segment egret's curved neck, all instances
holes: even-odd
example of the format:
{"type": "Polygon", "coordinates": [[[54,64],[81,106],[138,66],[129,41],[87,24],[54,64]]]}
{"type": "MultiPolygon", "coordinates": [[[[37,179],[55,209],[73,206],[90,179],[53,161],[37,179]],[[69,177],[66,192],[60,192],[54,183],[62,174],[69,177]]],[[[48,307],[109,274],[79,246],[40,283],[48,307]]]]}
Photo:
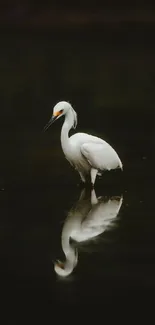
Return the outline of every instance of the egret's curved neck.
{"type": "Polygon", "coordinates": [[[69,151],[70,147],[69,140],[69,132],[72,127],[74,123],[74,116],[72,111],[70,110],[66,113],[65,118],[61,131],[61,142],[62,148],[65,153],[69,151]]]}
{"type": "Polygon", "coordinates": [[[61,240],[62,246],[62,248],[66,257],[65,267],[65,271],[68,273],[72,272],[72,271],[74,268],[77,262],[77,253],[76,248],[72,247],[72,245],[70,243],[70,238],[67,234],[67,236],[62,236],[62,242],[61,240]]]}
{"type": "Polygon", "coordinates": [[[67,234],[67,236],[62,236],[61,241],[63,251],[66,257],[66,259],[74,260],[75,258],[75,254],[74,249],[70,243],[70,238],[67,234]]]}

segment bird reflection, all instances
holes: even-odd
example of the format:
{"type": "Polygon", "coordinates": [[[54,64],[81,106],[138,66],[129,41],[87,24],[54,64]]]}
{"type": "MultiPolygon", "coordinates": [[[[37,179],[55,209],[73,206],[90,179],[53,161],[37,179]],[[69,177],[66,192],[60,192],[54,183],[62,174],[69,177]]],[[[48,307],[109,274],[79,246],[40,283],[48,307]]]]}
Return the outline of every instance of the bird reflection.
{"type": "Polygon", "coordinates": [[[78,261],[78,250],[75,246],[73,240],[77,243],[86,241],[92,239],[97,236],[101,234],[111,226],[112,226],[120,210],[123,200],[122,196],[114,196],[110,198],[105,197],[101,197],[97,198],[94,188],[89,192],[84,188],[81,193],[80,197],[75,206],[73,206],[69,212],[64,224],[62,231],[61,240],[62,249],[64,253],[66,258],[64,262],[57,260],[54,265],[55,272],[61,277],[65,277],[72,273],[78,261]]]}

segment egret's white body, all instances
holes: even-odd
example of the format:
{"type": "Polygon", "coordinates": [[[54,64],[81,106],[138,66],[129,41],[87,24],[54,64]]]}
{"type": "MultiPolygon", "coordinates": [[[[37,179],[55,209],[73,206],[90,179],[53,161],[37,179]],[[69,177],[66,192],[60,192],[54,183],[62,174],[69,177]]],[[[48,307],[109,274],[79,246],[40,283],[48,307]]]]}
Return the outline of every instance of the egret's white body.
{"type": "Polygon", "coordinates": [[[73,270],[77,264],[78,260],[78,253],[77,248],[70,243],[70,239],[72,239],[78,243],[86,241],[98,236],[108,229],[114,225],[114,221],[119,213],[123,200],[121,196],[117,197],[113,197],[106,201],[105,201],[104,197],[100,198],[97,198],[94,189],[93,189],[90,196],[86,200],[86,192],[87,191],[83,190],[77,203],[70,211],[66,220],[65,221],[62,231],[61,240],[62,248],[66,258],[66,262],[57,261],[54,267],[57,274],[64,277],[72,273],[73,270]]]}
{"type": "Polygon", "coordinates": [[[53,122],[53,121],[64,115],[65,115],[65,119],[62,127],[61,134],[61,145],[65,156],[72,166],[79,172],[82,182],[86,182],[89,175],[91,178],[91,184],[94,185],[97,174],[101,174],[105,170],[109,170],[118,168],[122,168],[122,163],[118,155],[114,149],[105,141],[98,137],[94,136],[84,133],[77,133],[69,137],[69,132],[72,127],[76,128],[77,122],[77,115],[72,106],[67,102],[63,101],[55,104],[53,111],[53,115],[49,123],[45,127],[45,131],[53,122]]]}

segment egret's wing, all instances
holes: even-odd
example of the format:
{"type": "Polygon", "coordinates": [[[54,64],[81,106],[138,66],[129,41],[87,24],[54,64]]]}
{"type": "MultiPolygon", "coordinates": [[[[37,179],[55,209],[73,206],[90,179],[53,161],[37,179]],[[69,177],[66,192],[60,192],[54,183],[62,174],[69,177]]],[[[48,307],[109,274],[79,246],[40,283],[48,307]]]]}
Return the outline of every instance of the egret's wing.
{"type": "Polygon", "coordinates": [[[82,226],[84,228],[91,228],[100,227],[107,228],[112,222],[115,219],[119,212],[122,205],[123,199],[122,197],[115,199],[115,196],[113,199],[109,199],[107,202],[103,201],[100,202],[93,206],[91,210],[88,214],[86,219],[83,221],[82,226]]]}
{"type": "Polygon", "coordinates": [[[83,222],[82,222],[80,230],[74,232],[72,238],[79,242],[85,241],[93,238],[101,234],[102,233],[114,224],[114,220],[115,220],[120,210],[123,200],[121,196],[120,199],[109,199],[108,202],[101,201],[92,207],[92,208],[87,215],[83,222]]]}
{"type": "Polygon", "coordinates": [[[86,219],[83,221],[81,231],[81,238],[82,236],[88,239],[95,237],[107,230],[113,225],[114,225],[114,221],[116,218],[120,210],[123,200],[121,197],[120,200],[111,199],[107,202],[103,202],[103,201],[100,202],[94,206],[93,207],[89,213],[86,219]]]}
{"type": "Polygon", "coordinates": [[[85,143],[81,145],[81,151],[83,155],[88,161],[92,167],[97,169],[100,170],[108,169],[108,170],[117,168],[118,167],[122,167],[122,164],[117,154],[113,148],[107,143],[106,142],[100,143],[88,142],[90,143],[85,143]]]}

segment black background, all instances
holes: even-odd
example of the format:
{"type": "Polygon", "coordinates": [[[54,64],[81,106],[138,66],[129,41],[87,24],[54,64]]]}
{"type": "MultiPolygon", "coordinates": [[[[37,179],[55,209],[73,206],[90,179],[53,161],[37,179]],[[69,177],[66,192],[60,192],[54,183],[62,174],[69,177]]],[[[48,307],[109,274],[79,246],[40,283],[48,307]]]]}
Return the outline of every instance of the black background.
{"type": "Polygon", "coordinates": [[[63,305],[72,303],[82,307],[86,300],[89,304],[98,304],[109,299],[140,296],[154,292],[155,281],[154,276],[154,251],[153,186],[154,146],[155,66],[155,45],[154,41],[155,27],[155,12],[151,5],[144,3],[124,6],[112,4],[102,6],[98,3],[87,2],[73,6],[69,2],[64,5],[58,3],[39,5],[36,2],[19,2],[1,3],[0,100],[0,141],[1,155],[0,159],[1,237],[2,276],[4,289],[3,301],[19,303],[23,306],[26,296],[29,301],[28,305],[39,304],[51,307],[55,303],[63,305]],[[107,174],[95,182],[97,195],[114,195],[123,194],[124,204],[116,232],[109,234],[109,244],[102,242],[95,251],[93,244],[90,248],[91,254],[84,250],[81,254],[75,274],[70,280],[64,282],[57,279],[53,269],[53,261],[61,255],[60,239],[62,226],[68,211],[81,193],[77,185],[78,177],[63,156],[60,144],[60,135],[61,119],[45,133],[41,131],[51,116],[54,105],[61,100],[70,101],[78,115],[77,131],[82,131],[101,136],[113,146],[119,154],[124,166],[124,172],[107,174]]]}

